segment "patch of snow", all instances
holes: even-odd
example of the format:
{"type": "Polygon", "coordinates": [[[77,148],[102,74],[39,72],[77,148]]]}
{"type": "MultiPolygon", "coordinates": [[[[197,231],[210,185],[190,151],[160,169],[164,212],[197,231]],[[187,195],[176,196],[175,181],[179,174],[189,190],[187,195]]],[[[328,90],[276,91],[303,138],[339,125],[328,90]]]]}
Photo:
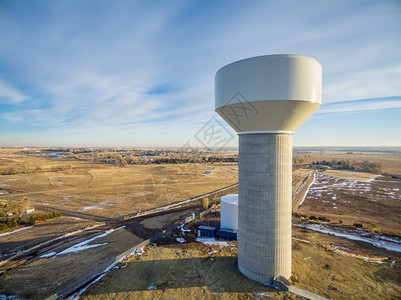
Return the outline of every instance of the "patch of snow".
{"type": "Polygon", "coordinates": [[[135,196],[144,196],[152,193],[148,191],[145,192],[140,192],[135,194],[135,196]]]}
{"type": "MultiPolygon", "coordinates": [[[[61,236],[55,238],[48,241],[49,243],[54,241],[62,239],[65,237],[77,234],[78,233],[88,230],[101,226],[101,224],[97,224],[95,225],[89,226],[84,229],[80,229],[72,232],[67,233],[61,236]]],[[[34,246],[34,247],[27,249],[23,251],[14,252],[4,255],[4,257],[9,256],[17,255],[28,252],[32,250],[37,248],[37,246],[34,246]]],[[[79,219],[81,218],[73,217],[68,217],[71,218],[79,219]]],[[[33,226],[30,226],[22,229],[27,229],[33,226]]],[[[14,232],[9,232],[11,233],[6,233],[9,234],[14,232]]]]}
{"type": "Polygon", "coordinates": [[[197,240],[195,241],[200,242],[206,244],[210,246],[213,245],[217,245],[221,247],[228,247],[231,245],[226,241],[219,241],[214,238],[200,237],[199,237],[195,239],[197,240]]]}
{"type": "Polygon", "coordinates": [[[375,263],[382,264],[386,264],[386,262],[382,261],[371,260],[368,258],[364,258],[365,263],[366,262],[375,263]]]}
{"type": "Polygon", "coordinates": [[[96,205],[92,205],[94,206],[88,206],[83,208],[82,210],[84,211],[94,209],[103,209],[103,207],[96,205]]]}
{"type": "Polygon", "coordinates": [[[88,240],[70,247],[56,254],[56,256],[58,256],[70,253],[75,253],[89,249],[94,248],[105,245],[109,244],[107,243],[95,244],[91,245],[87,245],[87,243],[90,241],[88,240]]]}
{"type": "Polygon", "coordinates": [[[348,248],[343,246],[331,245],[331,248],[335,250],[339,250],[347,252],[349,252],[352,250],[348,248]]]}
{"type": "Polygon", "coordinates": [[[374,175],[374,176],[364,181],[367,182],[371,182],[375,180],[376,178],[380,176],[381,175],[374,175]]]}
{"type": "Polygon", "coordinates": [[[376,260],[372,260],[368,257],[362,256],[357,255],[355,252],[348,248],[343,246],[331,245],[331,248],[337,253],[349,256],[354,256],[351,254],[353,254],[359,258],[365,259],[364,260],[364,261],[373,263],[386,264],[386,262],[376,260]]]}
{"type": "Polygon", "coordinates": [[[348,231],[342,228],[338,228],[328,227],[317,224],[309,224],[301,223],[299,224],[293,224],[296,226],[305,228],[323,233],[332,235],[352,240],[360,241],[368,243],[373,245],[379,248],[383,248],[387,250],[397,252],[401,252],[401,239],[397,238],[387,237],[383,235],[377,234],[372,235],[371,233],[364,232],[360,230],[356,231],[348,231]]]}
{"type": "Polygon", "coordinates": [[[178,237],[177,236],[176,241],[180,243],[184,243],[187,241],[183,238],[178,237]]]}
{"type": "Polygon", "coordinates": [[[69,218],[79,220],[84,220],[82,218],[71,216],[67,216],[67,218],[69,218]]]}
{"type": "Polygon", "coordinates": [[[311,170],[305,179],[299,187],[293,196],[296,196],[305,183],[311,174],[312,172],[311,170]]]}
{"type": "Polygon", "coordinates": [[[126,227],[124,226],[123,226],[116,229],[112,229],[94,237],[79,243],[68,248],[54,255],[58,256],[71,253],[75,253],[92,248],[98,247],[101,246],[108,244],[109,243],[103,243],[99,244],[87,245],[97,239],[104,237],[110,234],[115,231],[116,231],[126,227]]]}
{"type": "Polygon", "coordinates": [[[271,297],[271,295],[263,293],[255,292],[254,293],[256,296],[264,298],[266,296],[267,297],[271,297]]]}
{"type": "Polygon", "coordinates": [[[12,234],[20,231],[29,229],[33,227],[34,226],[29,226],[27,227],[26,227],[19,229],[13,231],[0,234],[0,237],[12,234]]]}
{"type": "Polygon", "coordinates": [[[40,258],[44,258],[51,257],[57,254],[57,252],[51,252],[40,256],[40,258]]]}

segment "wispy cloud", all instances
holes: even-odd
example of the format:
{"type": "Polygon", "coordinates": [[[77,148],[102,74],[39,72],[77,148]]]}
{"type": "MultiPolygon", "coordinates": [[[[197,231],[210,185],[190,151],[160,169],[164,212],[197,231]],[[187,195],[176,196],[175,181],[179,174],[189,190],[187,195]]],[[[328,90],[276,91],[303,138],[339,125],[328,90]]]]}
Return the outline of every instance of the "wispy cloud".
{"type": "Polygon", "coordinates": [[[387,97],[401,94],[399,82],[401,73],[400,32],[401,22],[391,1],[310,1],[306,3],[297,1],[172,1],[160,2],[157,6],[147,1],[37,1],[17,5],[15,1],[5,1],[0,14],[0,102],[1,106],[0,117],[1,126],[20,124],[20,128],[37,128],[38,132],[50,126],[56,132],[71,132],[71,137],[80,135],[84,127],[87,132],[107,131],[110,139],[113,131],[144,133],[157,139],[170,135],[190,136],[214,114],[214,74],[219,68],[232,61],[250,56],[277,53],[295,53],[315,57],[321,62],[324,72],[324,106],[319,114],[381,110],[400,107],[399,100],[387,97]]]}
{"type": "Polygon", "coordinates": [[[18,104],[29,98],[26,96],[17,89],[11,87],[4,82],[0,80],[0,104],[18,104]]]}
{"type": "Polygon", "coordinates": [[[393,109],[401,109],[401,96],[394,96],[396,97],[373,98],[369,99],[365,99],[346,101],[325,104],[316,114],[339,113],[359,112],[370,111],[375,111],[393,109]]]}

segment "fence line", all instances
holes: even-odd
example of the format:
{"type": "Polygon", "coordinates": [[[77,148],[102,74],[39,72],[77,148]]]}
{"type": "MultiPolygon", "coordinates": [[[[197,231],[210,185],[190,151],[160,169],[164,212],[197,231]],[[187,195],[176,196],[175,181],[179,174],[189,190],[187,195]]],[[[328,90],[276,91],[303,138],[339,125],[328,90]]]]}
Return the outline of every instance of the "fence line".
{"type": "Polygon", "coordinates": [[[167,205],[149,209],[134,214],[128,215],[123,217],[124,220],[127,220],[152,214],[162,211],[165,211],[173,208],[177,208],[193,202],[198,201],[205,197],[208,197],[238,186],[238,182],[234,184],[221,189],[217,190],[204,194],[185,200],[171,203],[167,205]]]}
{"type": "Polygon", "coordinates": [[[314,172],[312,172],[308,174],[308,175],[297,191],[292,197],[293,209],[297,209],[298,208],[308,189],[314,179],[314,172]]]}

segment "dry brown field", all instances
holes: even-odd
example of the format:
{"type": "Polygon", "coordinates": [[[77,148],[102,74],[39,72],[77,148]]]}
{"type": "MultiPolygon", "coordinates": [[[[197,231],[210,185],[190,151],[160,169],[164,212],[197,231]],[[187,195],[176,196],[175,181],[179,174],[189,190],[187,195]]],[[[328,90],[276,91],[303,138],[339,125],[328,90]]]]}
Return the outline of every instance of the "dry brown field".
{"type": "MultiPolygon", "coordinates": [[[[52,252],[45,252],[41,253],[34,259],[27,261],[20,261],[20,265],[8,270],[3,274],[1,274],[0,289],[4,294],[11,295],[17,295],[18,299],[45,299],[53,295],[57,295],[57,292],[69,289],[82,279],[98,273],[104,270],[105,265],[110,265],[114,260],[116,256],[136,244],[140,243],[143,240],[135,236],[125,229],[121,229],[96,239],[89,243],[81,246],[88,248],[80,251],[80,247],[70,248],[79,243],[83,243],[85,239],[81,239],[70,244],[63,243],[59,245],[59,249],[56,247],[52,248],[52,252]]],[[[101,235],[101,230],[91,238],[101,235]]]]}
{"type": "Polygon", "coordinates": [[[237,182],[237,166],[230,164],[176,164],[154,165],[129,165],[121,168],[111,164],[97,164],[83,161],[18,154],[16,149],[0,149],[0,172],[4,173],[11,168],[22,174],[0,175],[0,201],[18,203],[25,197],[29,197],[36,213],[59,211],[63,213],[63,217],[35,225],[5,236],[6,231],[2,231],[0,237],[0,294],[15,295],[22,299],[43,299],[59,291],[66,291],[89,276],[101,271],[115,260],[116,256],[167,227],[178,218],[186,217],[191,213],[185,210],[163,216],[145,219],[135,225],[122,221],[122,217],[149,208],[187,199],[222,188],[237,182]],[[126,228],[113,233],[90,243],[87,250],[69,254],[46,257],[41,256],[61,252],[69,247],[101,234],[119,223],[126,223],[126,228]],[[39,172],[33,173],[28,171],[39,167],[39,172]],[[66,236],[70,237],[60,242],[56,239],[66,236]],[[99,248],[90,246],[100,244],[99,248]]]}
{"type": "MultiPolygon", "coordinates": [[[[362,224],[365,230],[401,236],[400,216],[401,212],[401,179],[364,172],[348,170],[334,170],[329,167],[326,171],[315,170],[315,180],[308,193],[301,207],[294,206],[293,210],[308,216],[326,217],[334,224],[341,226],[351,226],[356,223],[362,224]]],[[[303,164],[307,164],[318,161],[344,161],[349,160],[351,164],[366,161],[380,164],[381,172],[401,176],[401,153],[387,153],[373,152],[348,154],[340,151],[325,151],[325,153],[318,153],[298,154],[294,155],[304,160],[303,164]]],[[[293,191],[295,192],[302,182],[302,177],[312,170],[302,168],[295,171],[293,177],[293,191]]]]}
{"type": "MultiPolygon", "coordinates": [[[[80,299],[272,299],[304,299],[287,292],[283,292],[248,279],[241,274],[237,267],[237,242],[223,242],[219,245],[209,245],[195,241],[196,227],[201,224],[218,224],[218,217],[209,217],[203,221],[188,224],[184,227],[192,230],[184,236],[179,230],[161,240],[157,247],[146,248],[142,256],[135,256],[122,264],[123,268],[115,269],[92,286],[82,295],[80,299]],[[181,244],[176,241],[177,236],[184,238],[187,243],[181,244]]],[[[293,233],[292,272],[292,285],[332,299],[397,299],[401,294],[401,269],[400,254],[374,247],[368,244],[334,237],[300,228],[294,227],[293,233]],[[353,256],[333,251],[333,245],[352,248],[357,255],[353,256]]]]}
{"type": "MultiPolygon", "coordinates": [[[[298,299],[295,295],[278,291],[247,279],[238,271],[236,263],[237,248],[235,243],[225,247],[205,245],[194,241],[196,229],[199,224],[218,225],[218,217],[211,217],[201,223],[190,224],[186,226],[193,231],[183,236],[179,230],[168,238],[161,240],[159,246],[147,249],[142,257],[135,257],[126,262],[123,269],[114,270],[88,289],[81,298],[86,299],[123,299],[132,298],[155,299],[201,298],[212,299],[298,299]],[[188,242],[180,245],[174,238],[182,236],[188,242]]],[[[332,299],[398,299],[401,295],[401,253],[377,247],[367,242],[329,235],[304,228],[293,226],[292,274],[291,281],[294,286],[332,299]]],[[[381,232],[400,236],[401,195],[400,190],[401,180],[369,173],[341,170],[328,170],[324,172],[301,168],[293,172],[293,193],[295,193],[306,177],[311,171],[316,173],[316,178],[308,193],[302,206],[293,210],[303,213],[329,217],[331,224],[343,228],[351,227],[354,222],[362,222],[364,231],[381,232]]]]}
{"type": "Polygon", "coordinates": [[[232,164],[175,164],[153,165],[129,165],[125,167],[117,167],[111,164],[99,164],[77,161],[21,155],[15,154],[16,150],[0,149],[0,172],[10,167],[25,168],[33,168],[39,165],[41,172],[31,174],[0,175],[0,201],[13,201],[17,203],[27,196],[35,208],[44,211],[58,210],[65,214],[75,214],[96,220],[105,220],[131,214],[137,211],[186,199],[231,185],[237,182],[237,166],[232,164]],[[49,170],[58,166],[69,166],[64,170],[53,172],[49,170]]]}
{"type": "Polygon", "coordinates": [[[401,175],[401,153],[365,152],[367,153],[354,152],[348,155],[346,151],[325,151],[322,153],[295,154],[293,155],[302,159],[304,164],[310,164],[315,161],[324,161],[322,160],[331,161],[333,160],[338,161],[344,161],[348,160],[352,163],[356,163],[360,162],[367,161],[380,164],[381,168],[381,172],[390,174],[401,175]]]}
{"type": "Polygon", "coordinates": [[[0,237],[0,262],[26,250],[31,249],[31,248],[64,235],[74,234],[85,229],[95,228],[105,224],[102,222],[98,222],[71,217],[62,217],[46,221],[29,228],[25,227],[21,228],[21,230],[12,234],[6,235],[0,237]]]}
{"type": "Polygon", "coordinates": [[[346,225],[352,225],[356,223],[362,224],[365,229],[386,234],[401,236],[400,218],[401,212],[401,194],[400,192],[401,180],[397,180],[380,177],[371,182],[350,180],[328,176],[323,173],[317,173],[315,182],[311,187],[303,205],[297,209],[298,211],[307,215],[326,216],[334,223],[346,225]]]}
{"type": "MultiPolygon", "coordinates": [[[[62,211],[64,216],[6,236],[0,236],[0,249],[3,259],[61,236],[95,226],[94,230],[88,230],[92,235],[102,232],[103,224],[111,224],[122,217],[142,210],[197,196],[236,183],[238,169],[236,164],[187,164],[131,165],[120,167],[110,164],[99,164],[83,161],[35,156],[18,155],[16,149],[0,149],[0,172],[12,166],[22,169],[40,167],[40,172],[30,174],[0,175],[0,201],[12,201],[17,203],[27,196],[38,212],[62,211]]],[[[293,295],[275,290],[244,278],[238,271],[236,265],[236,246],[224,248],[196,243],[193,236],[184,244],[176,243],[179,232],[160,241],[159,246],[146,250],[143,256],[131,259],[118,269],[114,269],[84,294],[83,299],[128,299],[140,297],[146,299],[160,298],[165,299],[193,298],[222,299],[255,299],[275,297],[279,299],[299,299],[293,295]],[[147,289],[153,284],[157,286],[156,291],[147,289]]],[[[373,295],[377,298],[395,299],[401,294],[400,255],[362,242],[356,242],[301,228],[293,227],[293,285],[333,299],[364,299],[373,295]],[[335,252],[333,245],[345,247],[355,252],[356,256],[335,252]],[[365,261],[362,257],[385,262],[381,263],[365,261]]],[[[311,171],[317,174],[304,203],[293,210],[304,214],[328,217],[333,225],[348,227],[357,222],[363,224],[364,230],[400,235],[401,195],[401,180],[371,173],[333,170],[322,171],[300,168],[293,172],[293,193],[295,193],[311,171]]],[[[17,295],[22,299],[41,299],[50,295],[59,288],[66,289],[74,283],[76,278],[101,269],[118,254],[188,215],[194,208],[141,218],[136,222],[126,224],[126,228],[94,241],[90,245],[100,243],[104,245],[76,253],[51,257],[37,257],[5,272],[0,279],[0,294],[17,295]]],[[[381,153],[355,154],[335,153],[305,154],[304,161],[358,159],[381,163],[383,173],[401,174],[401,156],[381,153]]],[[[48,254],[54,250],[60,251],[86,238],[78,234],[79,239],[69,241],[70,245],[62,245],[40,253],[48,254]]],[[[191,228],[194,232],[197,223],[193,223],[191,228]]]]}

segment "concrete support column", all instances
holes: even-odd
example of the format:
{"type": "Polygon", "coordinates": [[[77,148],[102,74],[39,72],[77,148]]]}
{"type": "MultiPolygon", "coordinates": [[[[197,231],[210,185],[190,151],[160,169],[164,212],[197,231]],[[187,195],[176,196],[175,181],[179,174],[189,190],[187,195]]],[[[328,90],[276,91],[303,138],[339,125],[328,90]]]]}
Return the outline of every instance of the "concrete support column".
{"type": "Polygon", "coordinates": [[[292,208],[291,196],[292,192],[292,134],[282,133],[270,133],[266,134],[239,134],[239,221],[238,244],[238,266],[241,272],[250,279],[264,283],[271,283],[274,276],[281,275],[288,279],[291,275],[291,226],[292,220],[291,216],[292,208]]]}

